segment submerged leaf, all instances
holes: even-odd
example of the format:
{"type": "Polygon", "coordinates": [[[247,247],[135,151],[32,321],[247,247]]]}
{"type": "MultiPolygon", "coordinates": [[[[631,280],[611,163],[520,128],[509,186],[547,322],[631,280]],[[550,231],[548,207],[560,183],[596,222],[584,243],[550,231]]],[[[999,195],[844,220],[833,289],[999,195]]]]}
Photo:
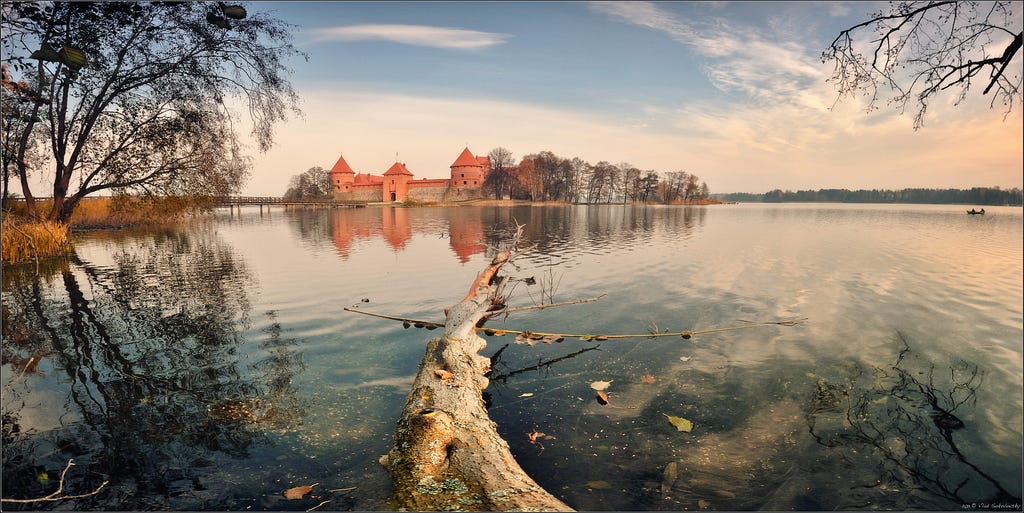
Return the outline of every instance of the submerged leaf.
{"type": "Polygon", "coordinates": [[[656,379],[651,375],[645,375],[640,378],[641,382],[649,384],[652,384],[656,382],[656,379]]]}
{"type": "Polygon", "coordinates": [[[610,385],[613,381],[595,381],[590,384],[590,387],[594,390],[599,391],[606,390],[610,385]]]}
{"type": "Polygon", "coordinates": [[[668,419],[671,424],[676,427],[678,431],[686,432],[690,432],[692,430],[693,426],[692,422],[684,418],[670,415],[663,413],[668,419]]]}
{"type": "Polygon", "coordinates": [[[304,495],[310,493],[315,485],[309,485],[297,486],[284,491],[283,493],[285,498],[291,500],[295,500],[302,499],[304,495]]]}
{"type": "Polygon", "coordinates": [[[676,461],[672,461],[666,465],[666,467],[663,473],[663,477],[661,485],[661,491],[663,495],[667,495],[672,489],[678,478],[678,465],[676,461]]]}

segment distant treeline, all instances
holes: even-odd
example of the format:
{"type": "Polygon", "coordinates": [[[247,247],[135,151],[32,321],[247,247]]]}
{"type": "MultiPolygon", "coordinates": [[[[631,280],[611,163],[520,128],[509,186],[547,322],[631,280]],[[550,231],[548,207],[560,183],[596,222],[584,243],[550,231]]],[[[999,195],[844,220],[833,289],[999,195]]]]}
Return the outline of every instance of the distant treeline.
{"type": "Polygon", "coordinates": [[[997,205],[1023,206],[1024,198],[1021,188],[1003,189],[997,187],[977,187],[966,190],[958,189],[928,189],[918,188],[894,190],[866,190],[828,189],[791,191],[776,189],[763,194],[739,193],[713,194],[713,198],[737,202],[822,202],[942,204],[997,205]]]}

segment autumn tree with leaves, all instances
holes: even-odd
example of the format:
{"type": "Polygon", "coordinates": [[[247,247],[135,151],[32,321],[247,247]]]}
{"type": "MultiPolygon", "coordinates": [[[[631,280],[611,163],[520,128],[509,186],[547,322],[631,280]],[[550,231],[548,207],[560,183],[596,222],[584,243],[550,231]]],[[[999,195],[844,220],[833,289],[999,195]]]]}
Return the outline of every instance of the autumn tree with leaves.
{"type": "Polygon", "coordinates": [[[218,195],[237,191],[248,174],[249,162],[243,155],[236,126],[238,107],[246,111],[253,124],[252,134],[260,150],[271,148],[274,126],[292,112],[297,113],[298,97],[287,80],[286,59],[301,54],[290,44],[289,25],[264,14],[249,14],[243,6],[209,2],[5,2],[2,7],[2,46],[7,73],[3,95],[3,150],[19,180],[29,214],[65,222],[83,197],[100,192],[189,195],[218,195]],[[53,208],[43,215],[37,214],[29,179],[32,169],[28,153],[41,140],[51,167],[53,208]]]}
{"type": "Polygon", "coordinates": [[[1021,62],[1022,28],[1021,3],[1008,1],[976,2],[944,0],[928,1],[892,2],[889,9],[876,12],[867,20],[841,31],[823,54],[823,61],[834,63],[831,79],[838,91],[838,101],[845,97],[861,94],[869,96],[869,109],[875,109],[887,90],[893,94],[888,101],[897,106],[901,113],[910,108],[915,110],[914,129],[922,127],[930,102],[939,94],[948,92],[955,95],[955,104],[960,104],[972,91],[991,96],[990,107],[1002,105],[1008,114],[1021,99],[1021,62]]]}
{"type": "Polygon", "coordinates": [[[316,166],[298,175],[293,175],[289,181],[289,186],[283,197],[287,199],[308,199],[329,198],[332,194],[332,187],[329,172],[320,166],[316,166]]]}

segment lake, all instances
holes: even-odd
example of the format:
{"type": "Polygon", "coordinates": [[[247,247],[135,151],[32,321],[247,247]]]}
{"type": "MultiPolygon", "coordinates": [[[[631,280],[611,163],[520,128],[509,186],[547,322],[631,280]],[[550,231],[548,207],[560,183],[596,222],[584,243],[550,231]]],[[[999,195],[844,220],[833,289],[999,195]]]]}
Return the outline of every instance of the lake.
{"type": "Polygon", "coordinates": [[[389,510],[390,478],[376,460],[386,452],[428,338],[440,333],[343,309],[440,322],[518,222],[535,248],[505,268],[515,279],[507,295],[511,307],[605,296],[596,302],[516,313],[489,321],[488,328],[596,335],[699,332],[688,340],[677,336],[516,344],[513,336],[486,336],[494,364],[487,395],[491,416],[524,469],[551,493],[579,510],[920,509],[1020,509],[1022,471],[1024,232],[1021,208],[989,207],[985,216],[967,216],[968,206],[813,204],[744,204],[701,207],[578,206],[223,210],[173,230],[79,234],[71,262],[3,269],[3,497],[43,497],[55,491],[69,459],[63,494],[86,494],[109,481],[98,493],[77,499],[27,505],[42,508],[146,510],[389,510]],[[285,499],[284,489],[315,484],[303,499],[285,499]],[[592,383],[607,380],[607,405],[597,402],[592,383]],[[688,432],[669,421],[678,416],[693,423],[688,432]],[[799,320],[796,325],[756,323],[799,320]]]}

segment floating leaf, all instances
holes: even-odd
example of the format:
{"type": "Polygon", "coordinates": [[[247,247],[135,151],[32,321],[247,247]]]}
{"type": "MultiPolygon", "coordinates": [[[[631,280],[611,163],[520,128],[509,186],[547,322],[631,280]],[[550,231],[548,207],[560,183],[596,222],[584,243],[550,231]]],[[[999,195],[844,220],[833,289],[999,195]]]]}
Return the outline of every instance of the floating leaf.
{"type": "Polygon", "coordinates": [[[411,325],[408,321],[404,321],[403,323],[403,327],[406,329],[407,329],[412,326],[411,325]]]}
{"type": "Polygon", "coordinates": [[[611,488],[611,484],[609,482],[601,480],[595,481],[590,481],[584,484],[588,487],[594,489],[606,489],[611,488]]]}
{"type": "Polygon", "coordinates": [[[685,362],[689,361],[692,358],[688,356],[681,356],[679,359],[680,361],[685,362]]]}
{"type": "Polygon", "coordinates": [[[485,335],[489,336],[493,336],[495,334],[495,330],[491,329],[485,329],[484,331],[485,335]]]}
{"type": "Polygon", "coordinates": [[[427,330],[433,330],[438,328],[439,326],[436,324],[430,323],[432,324],[426,324],[424,325],[427,330]]]}
{"type": "Polygon", "coordinates": [[[640,378],[641,382],[645,383],[652,384],[656,382],[656,380],[653,376],[649,375],[645,375],[640,378]]]}
{"type": "Polygon", "coordinates": [[[684,339],[689,339],[692,337],[693,333],[689,331],[684,331],[680,333],[680,336],[684,339]]]}
{"type": "Polygon", "coordinates": [[[684,418],[670,415],[663,413],[668,419],[671,424],[676,427],[678,431],[686,432],[690,432],[692,430],[693,426],[692,422],[684,418]]]}
{"type": "Polygon", "coordinates": [[[309,485],[297,486],[284,491],[283,493],[285,498],[291,500],[295,500],[302,499],[304,495],[310,493],[315,485],[309,485]]]}
{"type": "Polygon", "coordinates": [[[610,385],[613,381],[595,381],[590,384],[590,387],[594,390],[599,391],[606,390],[610,385]]]}
{"type": "Polygon", "coordinates": [[[507,335],[505,330],[494,330],[493,333],[493,335],[499,337],[507,335]]]}
{"type": "Polygon", "coordinates": [[[213,13],[207,13],[206,20],[210,23],[222,29],[227,29],[231,27],[227,20],[213,13]]]}
{"type": "Polygon", "coordinates": [[[546,434],[538,431],[534,431],[534,432],[527,434],[531,444],[535,444],[539,440],[548,440],[555,439],[555,437],[546,434]]]}
{"type": "Polygon", "coordinates": [[[61,56],[50,44],[43,42],[39,50],[34,51],[29,58],[43,61],[56,62],[61,62],[61,56]]]}
{"type": "Polygon", "coordinates": [[[82,50],[78,48],[70,46],[63,46],[61,52],[62,61],[67,65],[75,69],[79,69],[88,65],[88,60],[82,50]]]}
{"type": "Polygon", "coordinates": [[[608,336],[604,335],[599,335],[592,337],[597,341],[604,341],[608,340],[608,336]]]}
{"type": "Polygon", "coordinates": [[[606,393],[605,393],[601,391],[597,391],[596,394],[597,401],[602,405],[605,405],[609,403],[609,399],[606,393]]]}
{"type": "Polygon", "coordinates": [[[45,485],[46,485],[49,480],[48,474],[47,472],[43,472],[38,475],[36,479],[38,483],[45,485]]]}
{"type": "Polygon", "coordinates": [[[229,6],[222,6],[222,13],[229,18],[240,20],[246,18],[247,13],[244,7],[239,5],[231,5],[229,6]]]}
{"type": "Polygon", "coordinates": [[[589,335],[584,335],[579,337],[579,339],[582,341],[588,341],[592,340],[592,337],[589,335]]]}
{"type": "Polygon", "coordinates": [[[445,380],[451,379],[454,375],[452,372],[446,370],[440,369],[436,369],[435,373],[440,379],[445,380]]]}
{"type": "Polygon", "coordinates": [[[535,340],[525,335],[527,334],[521,334],[517,335],[514,342],[517,344],[525,344],[531,346],[536,344],[535,340]]]}
{"type": "Polygon", "coordinates": [[[424,324],[419,322],[417,322],[412,325],[416,328],[423,328],[424,326],[424,324]]]}

